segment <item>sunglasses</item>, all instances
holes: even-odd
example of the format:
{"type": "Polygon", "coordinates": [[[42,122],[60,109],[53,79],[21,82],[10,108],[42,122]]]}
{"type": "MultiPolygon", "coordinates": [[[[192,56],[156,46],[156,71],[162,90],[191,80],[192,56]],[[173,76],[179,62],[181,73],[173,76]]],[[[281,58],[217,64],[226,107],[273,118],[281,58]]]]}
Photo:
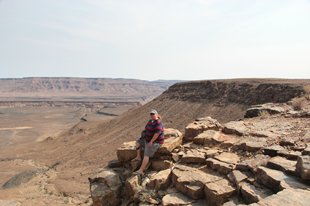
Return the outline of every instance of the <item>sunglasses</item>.
{"type": "Polygon", "coordinates": [[[150,115],[155,115],[155,113],[150,113],[150,115]]]}

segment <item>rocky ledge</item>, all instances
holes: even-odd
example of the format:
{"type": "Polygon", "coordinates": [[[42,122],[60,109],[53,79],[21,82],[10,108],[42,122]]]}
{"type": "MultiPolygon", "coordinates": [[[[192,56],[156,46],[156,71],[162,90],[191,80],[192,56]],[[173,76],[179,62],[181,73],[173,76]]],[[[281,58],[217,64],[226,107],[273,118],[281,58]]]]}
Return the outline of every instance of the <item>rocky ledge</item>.
{"type": "Polygon", "coordinates": [[[117,160],[112,160],[106,168],[100,168],[97,174],[89,178],[91,195],[94,206],[105,205],[162,205],[166,206],[187,205],[207,205],[212,206],[223,205],[227,206],[238,205],[270,205],[274,206],[295,205],[309,205],[310,199],[310,115],[303,115],[308,111],[295,111],[287,104],[277,105],[260,105],[248,110],[245,116],[251,117],[221,125],[218,121],[210,117],[200,118],[186,126],[184,136],[177,130],[168,128],[165,135],[166,140],[164,144],[156,154],[145,174],[141,175],[132,175],[139,166],[139,162],[131,161],[137,153],[134,147],[135,142],[126,142],[117,151],[117,160]]]}

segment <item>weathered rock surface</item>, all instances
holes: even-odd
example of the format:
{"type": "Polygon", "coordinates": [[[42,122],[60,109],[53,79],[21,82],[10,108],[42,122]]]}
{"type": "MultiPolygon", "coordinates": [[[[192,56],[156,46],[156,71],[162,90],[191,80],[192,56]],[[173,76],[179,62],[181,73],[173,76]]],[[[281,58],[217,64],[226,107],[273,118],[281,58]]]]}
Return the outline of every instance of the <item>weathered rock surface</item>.
{"type": "Polygon", "coordinates": [[[163,145],[158,149],[157,153],[162,154],[170,154],[174,149],[180,145],[181,145],[183,138],[183,136],[181,132],[175,129],[170,128],[166,128],[168,129],[165,129],[165,140],[163,145]]]}
{"type": "Polygon", "coordinates": [[[173,194],[168,194],[163,197],[162,201],[162,205],[165,206],[174,206],[185,205],[189,205],[194,202],[196,201],[189,198],[181,193],[171,193],[173,194]]]}
{"type": "Polygon", "coordinates": [[[240,192],[242,197],[247,204],[255,203],[273,194],[273,192],[264,188],[261,188],[245,182],[243,182],[240,187],[240,192]]]}
{"type": "Polygon", "coordinates": [[[298,174],[302,179],[306,180],[310,180],[310,156],[306,155],[302,155],[304,156],[299,156],[297,160],[297,163],[296,170],[298,174]]]}
{"type": "Polygon", "coordinates": [[[156,171],[165,170],[171,168],[173,166],[173,162],[172,161],[164,160],[152,160],[151,163],[151,168],[156,171]]]}
{"type": "Polygon", "coordinates": [[[181,162],[186,163],[199,163],[201,164],[206,162],[206,160],[205,153],[201,152],[197,150],[191,150],[187,151],[183,156],[182,155],[181,162]]]}
{"type": "Polygon", "coordinates": [[[147,185],[148,188],[158,190],[165,189],[170,185],[171,179],[171,169],[165,169],[167,170],[163,170],[151,176],[150,179],[149,183],[147,185]]]}
{"type": "Polygon", "coordinates": [[[136,195],[142,188],[141,185],[141,181],[142,181],[140,176],[139,175],[136,175],[132,176],[126,180],[125,185],[126,191],[125,189],[126,194],[128,197],[132,197],[136,195]]]}
{"type": "Polygon", "coordinates": [[[192,198],[193,199],[200,199],[204,197],[204,185],[209,182],[211,182],[222,179],[222,177],[208,173],[205,172],[198,169],[186,166],[180,165],[178,165],[173,169],[172,174],[172,181],[176,189],[182,193],[192,198]]]}
{"type": "MultiPolygon", "coordinates": [[[[198,119],[186,127],[184,138],[178,131],[171,129],[165,143],[152,160],[152,170],[148,169],[145,175],[131,176],[122,182],[124,188],[121,194],[126,194],[125,199],[119,196],[122,201],[130,204],[145,205],[195,205],[200,206],[205,205],[209,206],[226,205],[242,205],[249,204],[253,206],[279,205],[300,205],[304,206],[309,205],[309,194],[310,190],[309,177],[309,145],[307,132],[310,128],[310,119],[300,119],[294,115],[301,112],[292,112],[289,105],[283,105],[279,104],[275,106],[268,104],[251,111],[248,115],[256,117],[226,123],[223,128],[216,120],[209,117],[198,119]],[[302,120],[304,126],[299,126],[302,120]]],[[[131,166],[126,161],[131,159],[131,151],[133,158],[137,152],[128,142],[126,147],[122,147],[117,151],[119,161],[114,163],[115,167],[120,164],[129,171],[131,166]]]]}
{"type": "Polygon", "coordinates": [[[114,206],[118,205],[122,202],[121,201],[119,197],[121,193],[121,188],[122,184],[120,179],[119,174],[118,174],[112,170],[105,169],[105,170],[100,171],[97,175],[91,178],[89,178],[90,186],[91,198],[92,196],[93,204],[95,206],[114,206]]]}
{"type": "Polygon", "coordinates": [[[217,181],[211,182],[209,182],[205,184],[205,195],[207,203],[207,204],[217,206],[217,205],[221,205],[228,200],[229,197],[232,196],[235,191],[235,188],[231,186],[231,182],[230,184],[229,181],[225,179],[222,179],[217,181]]]}
{"type": "Polygon", "coordinates": [[[277,106],[273,104],[267,103],[268,104],[257,105],[246,110],[245,116],[243,117],[247,118],[251,118],[256,117],[263,115],[269,114],[270,115],[284,113],[285,111],[285,109],[283,107],[277,106]]]}
{"type": "Polygon", "coordinates": [[[233,170],[232,172],[228,174],[228,177],[231,182],[238,188],[239,188],[239,185],[240,183],[248,178],[249,177],[240,171],[238,170],[233,170]]]}
{"type": "Polygon", "coordinates": [[[135,146],[136,145],[136,141],[132,141],[130,142],[125,142],[121,147],[117,149],[117,156],[119,161],[126,162],[131,160],[135,158],[137,154],[135,146]]]}
{"type": "Polygon", "coordinates": [[[39,174],[47,170],[45,169],[35,169],[31,170],[28,170],[20,173],[14,176],[5,183],[3,184],[2,188],[4,189],[13,188],[18,186],[29,181],[34,177],[39,174]]]}
{"type": "Polygon", "coordinates": [[[310,199],[310,191],[306,190],[296,189],[286,189],[282,191],[281,191],[276,194],[270,196],[258,202],[258,205],[261,206],[282,206],[286,205],[299,206],[305,206],[309,205],[310,199]]]}
{"type": "Polygon", "coordinates": [[[268,167],[272,169],[280,170],[288,174],[295,175],[296,165],[297,162],[296,161],[288,160],[282,157],[277,156],[272,158],[268,161],[267,166],[268,167]]]}
{"type": "Polygon", "coordinates": [[[257,182],[269,188],[275,192],[277,192],[287,188],[303,189],[307,189],[309,187],[308,186],[304,184],[298,179],[294,177],[290,176],[287,175],[280,171],[267,168],[263,167],[259,167],[257,170],[257,177],[256,175],[257,182]]]}
{"type": "Polygon", "coordinates": [[[188,125],[185,129],[185,133],[184,137],[185,141],[189,141],[193,140],[194,137],[207,130],[215,130],[217,131],[221,129],[222,127],[222,126],[217,120],[210,117],[204,117],[206,118],[201,118],[197,119],[192,123],[188,125]]]}

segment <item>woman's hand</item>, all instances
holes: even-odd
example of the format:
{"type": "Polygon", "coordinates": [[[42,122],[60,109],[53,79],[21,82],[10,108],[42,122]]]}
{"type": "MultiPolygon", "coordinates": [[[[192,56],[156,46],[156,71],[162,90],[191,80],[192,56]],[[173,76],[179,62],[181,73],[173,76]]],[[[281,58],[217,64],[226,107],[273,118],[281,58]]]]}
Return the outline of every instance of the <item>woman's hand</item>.
{"type": "Polygon", "coordinates": [[[147,143],[147,146],[150,148],[151,147],[153,143],[151,141],[147,143]]]}

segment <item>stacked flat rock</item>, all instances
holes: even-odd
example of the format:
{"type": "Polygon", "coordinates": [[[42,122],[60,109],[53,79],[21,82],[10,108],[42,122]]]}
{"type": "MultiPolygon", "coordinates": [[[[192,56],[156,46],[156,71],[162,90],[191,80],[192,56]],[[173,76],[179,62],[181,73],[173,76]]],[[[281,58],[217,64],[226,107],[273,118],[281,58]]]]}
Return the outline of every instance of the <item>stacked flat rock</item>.
{"type": "Polygon", "coordinates": [[[309,152],[310,146],[309,142],[310,118],[297,119],[296,112],[287,111],[287,105],[281,109],[279,105],[273,106],[269,104],[261,107],[257,106],[248,111],[247,118],[237,121],[228,122],[222,126],[218,121],[210,117],[200,118],[189,124],[185,129],[184,139],[181,132],[171,128],[165,129],[165,142],[150,161],[150,165],[143,175],[133,173],[142,163],[130,161],[136,156],[135,141],[124,143],[117,151],[118,159],[111,162],[106,172],[101,171],[95,178],[90,179],[91,191],[94,206],[101,205],[165,205],[169,206],[186,205],[206,206],[231,205],[271,205],[275,206],[296,205],[307,206],[310,201],[310,159],[309,152]],[[300,121],[309,126],[300,126],[300,121]],[[110,199],[113,204],[105,200],[110,199]]]}

